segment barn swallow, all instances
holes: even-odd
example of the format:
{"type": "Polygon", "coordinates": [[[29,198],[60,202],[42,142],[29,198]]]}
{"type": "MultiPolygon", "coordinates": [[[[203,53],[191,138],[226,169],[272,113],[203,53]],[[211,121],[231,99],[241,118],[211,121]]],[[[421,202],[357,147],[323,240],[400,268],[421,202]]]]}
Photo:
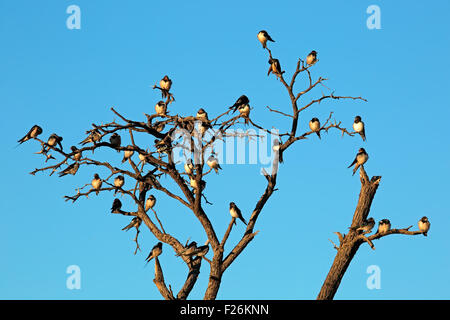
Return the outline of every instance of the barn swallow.
{"type": "Polygon", "coordinates": [[[190,175],[192,174],[194,167],[192,160],[192,159],[189,158],[184,165],[184,169],[187,174],[190,175]]]}
{"type": "Polygon", "coordinates": [[[63,139],[63,138],[59,136],[54,133],[53,134],[52,133],[48,139],[47,144],[47,145],[51,147],[55,147],[57,143],[61,150],[63,150],[63,148],[61,142],[63,139]]]}
{"type": "Polygon", "coordinates": [[[124,182],[124,176],[122,175],[118,175],[114,180],[114,185],[116,188],[116,189],[114,193],[115,195],[118,191],[120,187],[121,188],[124,184],[125,180],[124,182]]]}
{"type": "Polygon", "coordinates": [[[98,196],[99,192],[99,191],[102,185],[102,181],[98,174],[96,173],[95,172],[94,178],[91,183],[92,186],[95,191],[96,189],[96,193],[98,196]]]}
{"type": "Polygon", "coordinates": [[[383,220],[379,221],[379,225],[378,228],[377,233],[384,233],[390,230],[391,226],[391,224],[389,220],[387,219],[381,219],[383,220]]]}
{"type": "Polygon", "coordinates": [[[180,253],[176,254],[176,256],[182,256],[180,255],[188,256],[192,256],[195,251],[197,248],[197,243],[194,241],[193,241],[187,245],[180,253]]]}
{"type": "Polygon", "coordinates": [[[80,161],[80,160],[82,157],[82,152],[77,149],[76,146],[71,146],[72,153],[74,153],[73,158],[76,161],[80,161]]]}
{"type": "Polygon", "coordinates": [[[232,106],[228,109],[233,109],[233,113],[242,105],[248,104],[250,102],[247,96],[245,95],[241,95],[236,101],[233,106],[232,106]]]}
{"type": "MultiPolygon", "coordinates": [[[[125,150],[124,152],[124,156],[122,160],[122,163],[126,162],[134,153],[134,150],[125,150]]],[[[128,148],[132,148],[132,146],[130,145],[128,146],[126,147],[128,148]]]]}
{"type": "Polygon", "coordinates": [[[163,99],[169,96],[169,92],[172,84],[172,81],[166,74],[162,80],[160,80],[160,85],[163,99]]]}
{"type": "Polygon", "coordinates": [[[360,148],[354,160],[349,166],[348,168],[349,168],[354,165],[355,165],[354,169],[353,170],[353,175],[354,175],[359,167],[366,163],[369,157],[364,148],[360,148]]]}
{"type": "Polygon", "coordinates": [[[208,119],[208,115],[206,111],[202,108],[200,108],[197,113],[196,116],[197,119],[203,121],[207,122],[209,121],[208,119]]]}
{"type": "Polygon", "coordinates": [[[159,101],[155,106],[155,111],[157,115],[161,116],[165,116],[166,114],[167,108],[166,104],[162,101],[159,101]]]}
{"type": "Polygon", "coordinates": [[[264,49],[266,48],[266,45],[267,41],[275,42],[265,30],[261,30],[258,34],[257,37],[258,39],[261,43],[264,49]]]}
{"type": "Polygon", "coordinates": [[[215,170],[216,174],[220,173],[219,172],[219,169],[222,169],[218,161],[214,156],[212,153],[207,160],[207,164],[210,168],[215,170]]]}
{"type": "Polygon", "coordinates": [[[169,154],[170,149],[169,145],[166,144],[164,139],[159,140],[157,139],[154,140],[156,149],[158,153],[165,153],[169,154]]]}
{"type": "MultiPolygon", "coordinates": [[[[192,178],[191,177],[190,182],[191,187],[195,189],[196,190],[198,190],[198,185],[196,180],[192,178]]],[[[206,182],[204,180],[200,180],[201,191],[203,191],[204,190],[206,186],[206,182]]]]}
{"type": "Polygon", "coordinates": [[[278,78],[280,78],[283,72],[281,71],[281,67],[280,63],[278,59],[269,59],[268,63],[270,64],[270,69],[269,67],[268,73],[267,75],[269,76],[271,72],[275,74],[278,80],[278,78]]]}
{"type": "Polygon", "coordinates": [[[427,217],[425,216],[419,220],[418,225],[420,231],[424,233],[422,234],[425,236],[427,236],[427,232],[429,231],[430,227],[430,223],[427,217]]]}
{"type": "MultiPolygon", "coordinates": [[[[138,217],[134,217],[128,225],[123,228],[122,227],[122,231],[128,231],[130,229],[134,227],[138,230],[141,224],[142,220],[138,217]]],[[[117,198],[116,200],[118,200],[117,198]]]]}
{"type": "Polygon", "coordinates": [[[156,197],[155,199],[154,195],[150,195],[147,199],[145,205],[145,211],[147,211],[155,206],[156,202],[156,197]]]}
{"type": "Polygon", "coordinates": [[[24,137],[19,140],[18,141],[19,144],[21,144],[24,142],[35,138],[43,132],[42,128],[40,126],[36,125],[34,125],[24,137]]]}
{"type": "Polygon", "coordinates": [[[313,50],[314,51],[311,51],[308,55],[306,59],[306,63],[309,65],[314,65],[312,64],[316,63],[317,59],[317,52],[313,50]]]}
{"type": "Polygon", "coordinates": [[[74,163],[70,165],[65,169],[59,173],[59,177],[62,177],[68,174],[75,175],[79,167],[79,163],[77,162],[74,163]]]}
{"type": "Polygon", "coordinates": [[[364,233],[369,233],[373,228],[375,224],[375,220],[372,217],[363,222],[363,223],[360,227],[355,230],[358,231],[362,231],[364,233]]]}
{"type": "MultiPolygon", "coordinates": [[[[120,135],[115,132],[111,135],[111,136],[109,140],[112,147],[117,149],[118,148],[121,146],[121,139],[120,135]]],[[[117,150],[117,152],[120,152],[120,150],[117,150]]]]}
{"type": "Polygon", "coordinates": [[[317,136],[318,134],[319,139],[321,139],[320,132],[320,127],[321,127],[319,119],[314,117],[314,118],[311,119],[309,123],[309,128],[310,126],[311,131],[316,132],[317,136]]]}
{"type": "Polygon", "coordinates": [[[245,120],[245,124],[248,124],[249,122],[250,107],[249,104],[244,104],[239,107],[240,116],[241,115],[245,120]]]}
{"type": "Polygon", "coordinates": [[[99,141],[100,141],[102,136],[98,129],[92,129],[94,130],[90,131],[88,136],[79,144],[84,145],[88,143],[93,143],[94,145],[99,141]]]}
{"type": "MultiPolygon", "coordinates": [[[[247,223],[243,217],[241,212],[239,208],[238,208],[234,202],[230,202],[230,213],[233,218],[239,218],[246,226],[247,224],[247,223]]],[[[234,221],[235,226],[236,225],[236,221],[234,221]]]]}
{"type": "Polygon", "coordinates": [[[273,148],[272,146],[273,151],[277,153],[278,155],[278,159],[281,164],[283,161],[283,154],[280,148],[282,144],[282,143],[279,139],[275,139],[274,141],[273,148]]]}
{"type": "Polygon", "coordinates": [[[362,121],[360,116],[356,116],[354,120],[353,127],[354,131],[360,134],[364,142],[366,140],[365,133],[365,126],[363,121],[362,121]]]}
{"type": "Polygon", "coordinates": [[[115,198],[112,205],[111,209],[111,213],[120,213],[119,210],[121,209],[122,205],[121,201],[117,198],[115,198]]]}
{"type": "Polygon", "coordinates": [[[157,258],[162,252],[162,243],[160,242],[158,242],[152,249],[146,259],[147,263],[151,261],[153,258],[157,258]]]}

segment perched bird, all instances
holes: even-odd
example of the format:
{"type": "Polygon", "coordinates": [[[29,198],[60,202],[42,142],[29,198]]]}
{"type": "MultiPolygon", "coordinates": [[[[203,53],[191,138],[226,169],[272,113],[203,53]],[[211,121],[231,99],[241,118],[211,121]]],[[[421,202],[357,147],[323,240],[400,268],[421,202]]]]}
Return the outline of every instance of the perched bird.
{"type": "Polygon", "coordinates": [[[71,146],[72,153],[74,153],[73,158],[76,161],[80,161],[80,160],[82,157],[82,152],[77,149],[76,146],[71,146]]]}
{"type": "Polygon", "coordinates": [[[50,135],[47,142],[47,146],[52,147],[56,147],[54,146],[58,145],[62,151],[63,149],[61,142],[63,139],[63,138],[59,136],[54,133],[50,135]]]}
{"type": "Polygon", "coordinates": [[[280,63],[278,59],[269,59],[268,63],[270,64],[270,67],[268,71],[268,76],[269,76],[271,72],[275,74],[277,78],[280,78],[283,72],[281,71],[281,67],[280,63]]]}
{"type": "Polygon", "coordinates": [[[182,256],[180,255],[188,256],[192,256],[195,251],[197,248],[197,243],[194,241],[193,241],[187,245],[184,249],[184,250],[177,254],[175,255],[178,256],[182,256]]]}
{"type": "Polygon", "coordinates": [[[98,174],[96,173],[95,172],[94,178],[91,183],[92,186],[95,191],[96,189],[96,193],[98,196],[99,192],[99,191],[102,185],[102,181],[98,174]]]}
{"type": "Polygon", "coordinates": [[[314,118],[311,119],[309,123],[309,128],[310,126],[311,131],[316,132],[317,136],[318,134],[319,139],[321,139],[320,132],[320,127],[321,127],[319,119],[314,117],[314,118]]]}
{"type": "Polygon", "coordinates": [[[162,243],[160,242],[158,242],[151,250],[149,254],[146,259],[147,263],[151,261],[153,258],[157,258],[162,252],[162,243]]]}
{"type": "Polygon", "coordinates": [[[243,117],[245,121],[245,124],[248,124],[249,122],[250,106],[248,104],[244,104],[239,107],[239,111],[242,118],[243,117]]]}
{"type": "Polygon", "coordinates": [[[79,166],[79,164],[78,162],[74,162],[74,163],[70,165],[65,169],[59,173],[59,177],[62,177],[68,174],[75,175],[78,170],[79,166]]]}
{"type": "MultiPolygon", "coordinates": [[[[239,218],[246,226],[247,224],[247,223],[243,217],[241,212],[239,208],[238,208],[234,202],[230,202],[230,210],[229,208],[230,213],[233,218],[239,218]]],[[[236,225],[236,221],[234,221],[235,226],[236,225]]]]}
{"type": "Polygon", "coordinates": [[[358,231],[362,231],[364,233],[369,233],[373,228],[375,224],[375,220],[372,217],[363,222],[363,223],[360,227],[355,230],[358,231]]]}
{"type": "MultiPolygon", "coordinates": [[[[122,163],[126,162],[134,153],[134,150],[125,150],[124,152],[124,156],[122,160],[122,163]]],[[[129,146],[126,147],[132,149],[133,147],[129,145],[129,146]]]]}
{"type": "Polygon", "coordinates": [[[156,197],[155,199],[154,195],[150,195],[147,199],[145,205],[145,211],[147,211],[155,206],[156,202],[156,197]]]}
{"type": "Polygon", "coordinates": [[[425,216],[419,220],[418,225],[420,231],[424,233],[422,234],[425,236],[427,236],[427,232],[429,231],[430,227],[430,223],[427,217],[425,216]]]}
{"type": "Polygon", "coordinates": [[[43,132],[42,128],[39,126],[38,125],[34,125],[24,137],[19,140],[18,141],[19,144],[23,144],[22,143],[35,138],[43,132]]]}
{"type": "MultiPolygon", "coordinates": [[[[196,190],[198,190],[198,186],[197,182],[193,177],[192,179],[191,177],[190,182],[191,187],[195,189],[196,190]]],[[[204,180],[200,180],[200,184],[201,190],[202,192],[206,186],[206,182],[204,180]]]]}
{"type": "Polygon", "coordinates": [[[117,198],[115,198],[112,205],[111,209],[111,213],[119,213],[120,208],[121,210],[122,205],[121,201],[117,198]]]}
{"type": "Polygon", "coordinates": [[[97,129],[95,129],[86,132],[90,132],[88,136],[79,144],[84,145],[88,143],[93,143],[94,145],[101,140],[102,135],[101,134],[97,129]]]}
{"type": "Polygon", "coordinates": [[[196,116],[197,119],[203,121],[207,122],[209,121],[208,119],[208,115],[206,111],[202,108],[200,108],[197,113],[196,116]]]}
{"type": "Polygon", "coordinates": [[[389,220],[387,219],[381,219],[383,220],[379,221],[379,225],[378,228],[377,233],[384,233],[390,230],[391,228],[391,224],[389,220]]]}
{"type": "Polygon", "coordinates": [[[283,154],[280,148],[282,144],[282,143],[279,139],[275,139],[274,142],[273,146],[272,148],[274,152],[278,154],[278,159],[281,164],[283,161],[283,154]]]}
{"type": "Polygon", "coordinates": [[[266,48],[266,45],[267,41],[275,42],[265,30],[261,30],[258,34],[257,37],[258,39],[261,43],[264,49],[266,48]]]}
{"type": "Polygon", "coordinates": [[[360,148],[354,160],[349,166],[348,168],[352,167],[354,164],[355,166],[353,170],[353,175],[354,175],[359,167],[366,163],[369,157],[364,148],[360,148]]]}
{"type": "Polygon", "coordinates": [[[145,163],[147,158],[146,159],[146,155],[141,153],[138,154],[138,155],[140,162],[145,163]]]}
{"type": "Polygon", "coordinates": [[[236,101],[233,106],[232,106],[228,109],[233,109],[233,113],[237,110],[238,110],[241,105],[245,105],[249,103],[250,102],[247,96],[245,95],[241,95],[236,101]]]}
{"type": "Polygon", "coordinates": [[[158,153],[165,153],[169,154],[170,152],[170,146],[164,141],[167,139],[162,139],[160,140],[156,139],[154,140],[156,149],[158,153]]]}
{"type": "Polygon", "coordinates": [[[164,131],[165,125],[163,122],[157,122],[154,126],[154,127],[157,132],[161,132],[163,129],[164,131]]]}
{"type": "Polygon", "coordinates": [[[312,64],[316,63],[317,59],[317,52],[313,50],[314,51],[311,51],[308,55],[306,59],[306,63],[309,65],[314,65],[312,64]]]}
{"type": "Polygon", "coordinates": [[[166,74],[162,80],[160,80],[160,85],[163,99],[164,98],[169,96],[169,92],[172,84],[172,81],[166,74]]]}
{"type": "Polygon", "coordinates": [[[356,116],[354,120],[353,127],[353,128],[355,132],[360,134],[364,142],[366,140],[365,133],[365,126],[363,121],[362,121],[360,116],[356,116]]]}
{"type": "Polygon", "coordinates": [[[210,168],[215,170],[216,174],[220,173],[219,172],[219,169],[222,169],[218,161],[214,156],[212,153],[207,160],[207,164],[210,168]]]}
{"type": "MultiPolygon", "coordinates": [[[[109,140],[112,147],[115,148],[119,148],[121,145],[121,139],[120,135],[115,132],[115,133],[112,134],[109,140]]],[[[117,152],[120,152],[120,150],[117,150],[117,152]]]]}
{"type": "Polygon", "coordinates": [[[166,116],[167,106],[163,101],[159,101],[155,106],[155,111],[157,115],[162,116],[166,116]]]}
{"type": "Polygon", "coordinates": [[[192,174],[194,167],[192,160],[192,159],[189,158],[184,165],[184,169],[187,174],[190,175],[192,174]]]}
{"type": "Polygon", "coordinates": [[[120,187],[121,188],[124,184],[125,180],[124,182],[124,176],[122,175],[118,175],[114,180],[114,185],[116,188],[116,189],[114,193],[115,195],[118,191],[120,187]]]}
{"type": "MultiPolygon", "coordinates": [[[[127,231],[132,228],[135,227],[137,231],[140,226],[142,221],[139,217],[134,217],[128,225],[123,228],[122,227],[122,231],[127,231]]],[[[118,200],[117,198],[116,200],[118,200]]]]}

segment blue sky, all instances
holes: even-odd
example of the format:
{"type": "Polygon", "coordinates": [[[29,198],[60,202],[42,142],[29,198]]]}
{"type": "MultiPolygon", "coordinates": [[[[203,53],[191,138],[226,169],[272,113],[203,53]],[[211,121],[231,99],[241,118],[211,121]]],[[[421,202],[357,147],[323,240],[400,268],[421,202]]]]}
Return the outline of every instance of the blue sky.
{"type": "MultiPolygon", "coordinates": [[[[151,113],[160,95],[149,87],[167,73],[173,80],[174,113],[191,114],[201,106],[212,116],[220,113],[244,92],[251,99],[252,119],[268,127],[289,128],[287,120],[266,110],[267,105],[289,112],[290,104],[284,88],[273,76],[267,77],[267,57],[256,37],[258,30],[267,29],[276,42],[269,45],[289,77],[297,61],[315,48],[321,61],[311,69],[313,76],[330,78],[326,85],[340,95],[360,95],[368,99],[367,103],[356,101],[325,102],[306,111],[300,118],[300,132],[307,130],[307,122],[314,116],[324,120],[332,110],[334,117],[350,128],[356,113],[366,122],[367,143],[358,138],[342,138],[336,131],[296,143],[285,155],[285,164],[279,169],[278,190],[267,204],[255,228],[261,232],[226,272],[218,295],[218,299],[315,299],[336,254],[329,240],[337,241],[333,231],[345,232],[351,221],[360,188],[359,178],[346,168],[362,145],[371,156],[365,168],[369,175],[382,175],[382,181],[372,206],[371,215],[377,220],[389,217],[394,227],[416,226],[420,217],[427,215],[432,223],[429,237],[393,235],[375,242],[376,251],[363,244],[347,272],[335,298],[340,299],[448,299],[450,260],[448,252],[450,218],[447,205],[450,155],[446,120],[450,115],[448,99],[449,48],[448,1],[419,2],[403,1],[260,1],[256,2],[230,1],[136,1],[132,3],[105,1],[2,1],[0,5],[0,100],[4,140],[0,167],[2,171],[0,295],[1,299],[161,299],[153,281],[153,266],[144,267],[144,259],[156,240],[144,227],[139,238],[143,251],[134,256],[134,230],[127,233],[120,230],[130,219],[108,213],[113,197],[109,194],[81,200],[74,204],[64,202],[62,197],[91,180],[93,170],[87,169],[65,179],[39,174],[34,177],[27,173],[43,164],[36,144],[31,142],[14,149],[16,142],[35,122],[44,128],[43,138],[54,132],[63,136],[65,147],[80,142],[91,123],[112,121],[114,117],[109,108],[113,106],[129,118],[143,119],[143,112],[151,113]],[[66,29],[66,8],[73,3],[81,8],[81,30],[66,29]],[[81,290],[67,290],[66,267],[77,264],[81,269],[81,290]],[[381,10],[381,30],[369,30],[366,26],[367,6],[377,4],[381,10]],[[366,268],[375,264],[381,268],[381,290],[368,290],[366,268]]],[[[208,178],[207,198],[215,205],[205,207],[220,238],[229,223],[228,202],[235,201],[247,219],[265,187],[259,165],[225,165],[221,175],[208,178]]],[[[203,243],[206,239],[199,223],[175,202],[156,193],[158,200],[157,208],[166,230],[184,242],[190,235],[203,243]]],[[[166,246],[161,259],[167,282],[178,292],[186,276],[186,268],[166,246]]],[[[203,298],[209,270],[204,262],[199,280],[190,298],[203,298]]],[[[245,229],[238,223],[227,243],[235,244],[245,229]]],[[[305,98],[303,103],[328,91],[321,87],[305,98]]]]}

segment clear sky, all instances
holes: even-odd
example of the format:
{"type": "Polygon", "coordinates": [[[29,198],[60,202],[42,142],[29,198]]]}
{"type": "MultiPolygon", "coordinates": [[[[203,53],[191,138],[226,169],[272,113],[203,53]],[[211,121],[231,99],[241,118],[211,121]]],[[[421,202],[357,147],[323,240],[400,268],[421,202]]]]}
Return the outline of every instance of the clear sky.
{"type": "MultiPolygon", "coordinates": [[[[225,273],[218,299],[315,299],[336,253],[328,239],[337,240],[334,231],[346,232],[354,211],[360,187],[360,179],[347,168],[359,147],[364,147],[371,156],[365,168],[369,175],[382,175],[382,180],[370,213],[377,221],[389,217],[394,227],[416,226],[423,214],[430,218],[431,228],[428,237],[394,235],[375,241],[376,251],[363,244],[352,262],[336,295],[336,299],[448,299],[450,282],[448,185],[450,170],[447,120],[450,116],[448,97],[450,44],[448,15],[449,1],[204,1],[48,1],[0,0],[0,101],[3,135],[1,167],[0,299],[161,299],[153,283],[154,265],[145,266],[144,259],[157,240],[143,227],[140,240],[143,251],[134,256],[134,230],[127,233],[119,230],[129,222],[129,218],[108,213],[113,199],[111,194],[81,199],[75,204],[64,202],[63,197],[91,180],[93,171],[87,168],[75,176],[61,178],[39,174],[34,177],[27,173],[43,164],[42,157],[34,154],[40,147],[31,141],[15,149],[16,143],[34,123],[44,128],[43,138],[54,132],[63,136],[65,148],[82,140],[90,124],[113,121],[114,117],[109,108],[113,106],[127,117],[142,120],[144,112],[151,113],[161,95],[150,87],[166,73],[173,79],[173,91],[177,100],[172,106],[173,113],[188,115],[203,106],[211,117],[219,114],[243,93],[250,97],[253,119],[267,127],[289,128],[288,120],[265,109],[268,105],[289,113],[290,103],[283,87],[273,76],[267,77],[267,55],[256,38],[259,29],[266,29],[276,41],[269,45],[289,77],[298,60],[314,49],[319,53],[319,63],[311,69],[313,76],[330,78],[326,85],[340,95],[364,96],[369,102],[346,101],[322,103],[301,115],[299,132],[304,132],[311,117],[325,119],[330,111],[350,129],[355,114],[361,115],[366,124],[367,143],[358,138],[343,137],[336,131],[296,143],[285,155],[285,164],[279,169],[278,190],[267,204],[255,227],[261,232],[225,273]],[[81,290],[66,289],[66,267],[77,264],[81,270],[81,290]],[[74,4],[81,8],[81,30],[70,30],[66,27],[67,7],[74,4]],[[366,25],[368,5],[377,4],[381,10],[381,29],[369,30],[366,25]],[[381,289],[368,290],[366,268],[375,264],[381,269],[381,289]]],[[[235,201],[248,219],[265,186],[265,180],[259,173],[260,165],[236,165],[224,165],[221,174],[208,177],[207,198],[215,205],[205,207],[220,238],[229,223],[228,202],[235,201]]],[[[167,230],[184,242],[190,236],[203,243],[206,239],[197,220],[172,200],[157,193],[157,208],[167,230]]],[[[173,251],[166,245],[161,259],[167,283],[177,292],[186,277],[186,266],[174,257],[173,251]]],[[[208,278],[207,263],[203,263],[200,278],[190,298],[203,298],[208,278]]],[[[244,231],[244,225],[238,224],[233,231],[228,244],[236,243],[244,231]]],[[[328,91],[321,87],[305,98],[303,103],[328,91]]]]}

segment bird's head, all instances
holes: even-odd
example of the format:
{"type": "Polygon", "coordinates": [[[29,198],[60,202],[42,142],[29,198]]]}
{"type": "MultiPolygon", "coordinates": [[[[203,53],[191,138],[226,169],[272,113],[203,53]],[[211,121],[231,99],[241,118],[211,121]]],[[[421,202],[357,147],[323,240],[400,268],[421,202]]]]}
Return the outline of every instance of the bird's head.
{"type": "Polygon", "coordinates": [[[359,153],[366,153],[365,149],[364,148],[360,148],[359,151],[359,153]]]}
{"type": "Polygon", "coordinates": [[[425,216],[421,218],[421,221],[424,222],[428,222],[428,218],[425,216]]]}
{"type": "Polygon", "coordinates": [[[355,123],[357,123],[361,122],[361,117],[358,115],[357,115],[354,120],[355,123]]]}
{"type": "Polygon", "coordinates": [[[101,178],[99,176],[96,172],[94,175],[94,179],[98,180],[99,179],[101,178]]]}

